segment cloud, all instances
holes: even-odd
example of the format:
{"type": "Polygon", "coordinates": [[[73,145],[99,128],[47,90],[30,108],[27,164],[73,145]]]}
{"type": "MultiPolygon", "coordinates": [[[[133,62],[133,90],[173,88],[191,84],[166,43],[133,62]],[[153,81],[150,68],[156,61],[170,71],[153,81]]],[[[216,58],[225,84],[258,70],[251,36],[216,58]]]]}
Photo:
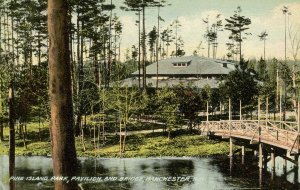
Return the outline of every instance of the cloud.
{"type": "Polygon", "coordinates": [[[123,25],[122,33],[121,46],[121,58],[124,59],[126,51],[126,49],[131,48],[132,45],[137,45],[138,43],[138,26],[136,26],[136,18],[133,16],[125,15],[120,17],[120,20],[123,25]]]}
{"type": "MultiPolygon", "coordinates": [[[[266,30],[269,35],[266,42],[266,57],[271,58],[275,57],[279,59],[284,59],[284,29],[285,19],[281,9],[286,5],[293,14],[287,17],[287,21],[292,24],[295,31],[300,25],[300,2],[293,3],[279,4],[276,6],[259,13],[251,12],[244,12],[249,14],[246,16],[251,19],[252,23],[248,32],[252,33],[252,36],[248,36],[244,42],[242,47],[244,56],[248,58],[256,57],[258,60],[263,54],[263,43],[258,36],[262,31],[266,30]]],[[[207,44],[203,36],[204,36],[206,30],[206,26],[203,22],[203,19],[209,15],[210,24],[211,23],[215,22],[216,15],[221,14],[221,18],[223,21],[223,25],[226,24],[225,19],[233,14],[232,10],[226,10],[229,12],[222,13],[223,10],[214,9],[202,11],[199,11],[189,15],[179,16],[178,19],[180,22],[181,26],[178,31],[178,36],[182,37],[185,43],[184,48],[186,55],[191,55],[202,40],[202,47],[206,48],[199,54],[207,55],[207,44]]],[[[132,15],[125,15],[120,17],[123,27],[122,50],[124,53],[126,48],[131,48],[132,45],[137,45],[138,41],[138,29],[135,24],[136,16],[132,15]]],[[[218,57],[224,57],[227,53],[226,43],[229,42],[228,35],[229,37],[229,31],[223,31],[218,33],[218,41],[219,45],[218,50],[218,57]]],[[[157,23],[154,15],[153,18],[147,17],[146,23],[147,25],[147,33],[157,23]]],[[[160,25],[162,26],[161,30],[166,28],[173,21],[167,20],[160,25]]],[[[174,42],[170,47],[169,52],[173,51],[175,48],[174,42]]],[[[149,11],[148,16],[157,14],[156,12],[152,13],[149,11]]],[[[287,38],[287,46],[289,50],[290,43],[287,38]]],[[[288,55],[287,56],[291,58],[290,52],[287,51],[288,55]]]]}
{"type": "MultiPolygon", "coordinates": [[[[210,23],[212,23],[216,21],[215,17],[219,14],[223,15],[219,11],[215,10],[209,10],[207,11],[201,12],[195,15],[191,16],[182,16],[178,17],[178,19],[182,25],[179,31],[179,33],[182,37],[185,43],[184,49],[188,55],[191,55],[196,49],[200,42],[202,42],[202,46],[206,45],[205,44],[204,34],[207,29],[207,25],[202,20],[208,17],[210,23]]],[[[220,19],[224,19],[224,16],[221,16],[220,19]]]]}
{"type": "MultiPolygon", "coordinates": [[[[291,3],[289,4],[281,4],[275,7],[270,11],[263,15],[252,17],[252,26],[251,26],[253,34],[254,34],[256,38],[258,34],[264,30],[266,30],[269,35],[268,37],[267,44],[271,44],[266,47],[269,51],[269,55],[275,57],[282,59],[284,58],[284,50],[285,44],[284,46],[285,30],[285,17],[282,12],[283,6],[287,6],[292,14],[287,16],[287,25],[297,26],[293,28],[297,28],[300,24],[300,12],[297,10],[300,10],[300,3],[291,3]]],[[[287,32],[287,48],[289,49],[290,44],[288,36],[288,30],[287,32]]],[[[255,45],[250,48],[255,49],[255,45]]],[[[291,55],[287,55],[287,56],[291,58],[291,55]]],[[[289,54],[289,52],[286,53],[289,54]]]]}

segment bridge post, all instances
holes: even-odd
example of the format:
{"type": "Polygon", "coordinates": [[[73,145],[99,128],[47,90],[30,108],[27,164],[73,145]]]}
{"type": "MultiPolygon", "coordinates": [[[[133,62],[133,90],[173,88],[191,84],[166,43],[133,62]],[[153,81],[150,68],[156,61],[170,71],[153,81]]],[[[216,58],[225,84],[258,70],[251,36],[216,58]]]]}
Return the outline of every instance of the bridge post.
{"type": "Polygon", "coordinates": [[[241,148],[242,157],[243,156],[245,156],[245,148],[244,144],[241,148]]]}
{"type": "Polygon", "coordinates": [[[244,165],[245,149],[245,146],[243,144],[241,148],[242,160],[242,165],[244,165]]]}
{"type": "Polygon", "coordinates": [[[275,169],[275,150],[273,147],[271,150],[271,167],[274,172],[275,169]]]}
{"type": "Polygon", "coordinates": [[[232,157],[233,155],[233,139],[234,138],[230,137],[230,146],[229,157],[232,157]]]}
{"type": "MultiPolygon", "coordinates": [[[[283,170],[285,174],[287,171],[287,161],[284,157],[283,160],[283,170]]],[[[286,156],[288,156],[288,152],[286,152],[286,156]]]]}
{"type": "Polygon", "coordinates": [[[261,188],[262,187],[263,177],[263,171],[261,167],[259,170],[259,187],[261,188]]]}
{"type": "Polygon", "coordinates": [[[299,165],[299,155],[298,154],[294,156],[294,162],[295,160],[294,167],[298,169],[299,165]]]}
{"type": "Polygon", "coordinates": [[[263,167],[263,152],[262,143],[259,143],[259,168],[262,169],[263,167]]]}
{"type": "Polygon", "coordinates": [[[287,167],[287,160],[283,158],[283,169],[286,173],[287,167]]]}
{"type": "Polygon", "coordinates": [[[263,152],[263,168],[267,168],[267,163],[268,153],[266,149],[264,149],[263,152]]]}
{"type": "Polygon", "coordinates": [[[230,176],[232,176],[233,162],[233,157],[230,157],[230,176]]]}

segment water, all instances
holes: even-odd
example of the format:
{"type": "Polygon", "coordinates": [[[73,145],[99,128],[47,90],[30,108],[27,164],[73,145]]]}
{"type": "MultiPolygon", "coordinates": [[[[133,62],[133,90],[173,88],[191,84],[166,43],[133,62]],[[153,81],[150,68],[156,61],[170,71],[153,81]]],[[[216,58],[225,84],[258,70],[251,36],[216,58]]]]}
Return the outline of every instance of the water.
{"type": "MultiPolygon", "coordinates": [[[[72,180],[77,180],[80,185],[85,189],[95,190],[100,189],[130,189],[145,190],[178,189],[191,190],[228,189],[252,188],[271,189],[300,189],[298,176],[298,172],[290,172],[293,168],[292,164],[288,163],[286,173],[282,167],[282,160],[278,156],[276,159],[276,169],[273,173],[269,165],[267,169],[260,171],[257,166],[257,161],[250,156],[246,156],[243,165],[241,157],[236,157],[231,160],[227,157],[193,158],[143,158],[121,159],[105,159],[101,158],[97,159],[79,158],[79,168],[78,175],[72,180]],[[85,181],[79,180],[81,177],[86,176],[85,181]],[[132,177],[126,180],[121,177],[132,177]],[[98,177],[92,179],[91,177],[98,177]]],[[[50,180],[52,176],[52,158],[32,156],[34,157],[16,157],[16,176],[25,177],[21,180],[16,182],[17,189],[30,190],[39,189],[48,190],[53,189],[53,182],[50,180]]],[[[4,190],[8,189],[8,156],[0,156],[0,190],[4,190]]]]}

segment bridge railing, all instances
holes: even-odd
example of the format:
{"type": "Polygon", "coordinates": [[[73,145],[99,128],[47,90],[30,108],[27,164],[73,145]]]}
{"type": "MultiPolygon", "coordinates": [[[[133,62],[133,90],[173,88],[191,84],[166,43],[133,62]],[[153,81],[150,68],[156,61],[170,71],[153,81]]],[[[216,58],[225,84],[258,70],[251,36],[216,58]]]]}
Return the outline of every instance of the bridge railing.
{"type": "Polygon", "coordinates": [[[257,141],[263,141],[275,145],[283,147],[290,147],[291,151],[299,151],[299,139],[300,141],[298,130],[298,126],[296,122],[286,122],[282,121],[262,120],[222,120],[220,121],[206,121],[202,122],[200,129],[204,132],[213,132],[219,135],[224,136],[233,136],[247,139],[252,141],[250,142],[257,141]]]}

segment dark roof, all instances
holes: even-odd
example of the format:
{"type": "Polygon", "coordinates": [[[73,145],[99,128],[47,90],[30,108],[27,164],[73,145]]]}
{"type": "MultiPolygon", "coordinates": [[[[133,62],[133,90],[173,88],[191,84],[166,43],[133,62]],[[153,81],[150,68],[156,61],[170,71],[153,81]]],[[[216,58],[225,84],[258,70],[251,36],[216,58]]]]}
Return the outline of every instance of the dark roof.
{"type": "MultiPolygon", "coordinates": [[[[180,57],[161,60],[158,62],[158,75],[214,75],[226,75],[231,71],[235,69],[234,63],[226,61],[221,60],[202,57],[196,56],[188,56],[184,57],[180,57]],[[187,66],[174,66],[174,64],[177,65],[177,63],[186,63],[187,66]]],[[[157,64],[155,63],[154,63],[146,67],[146,74],[151,76],[156,75],[157,69],[157,64]]],[[[137,71],[132,74],[133,76],[137,76],[138,75],[138,71],[137,71]]]]}

